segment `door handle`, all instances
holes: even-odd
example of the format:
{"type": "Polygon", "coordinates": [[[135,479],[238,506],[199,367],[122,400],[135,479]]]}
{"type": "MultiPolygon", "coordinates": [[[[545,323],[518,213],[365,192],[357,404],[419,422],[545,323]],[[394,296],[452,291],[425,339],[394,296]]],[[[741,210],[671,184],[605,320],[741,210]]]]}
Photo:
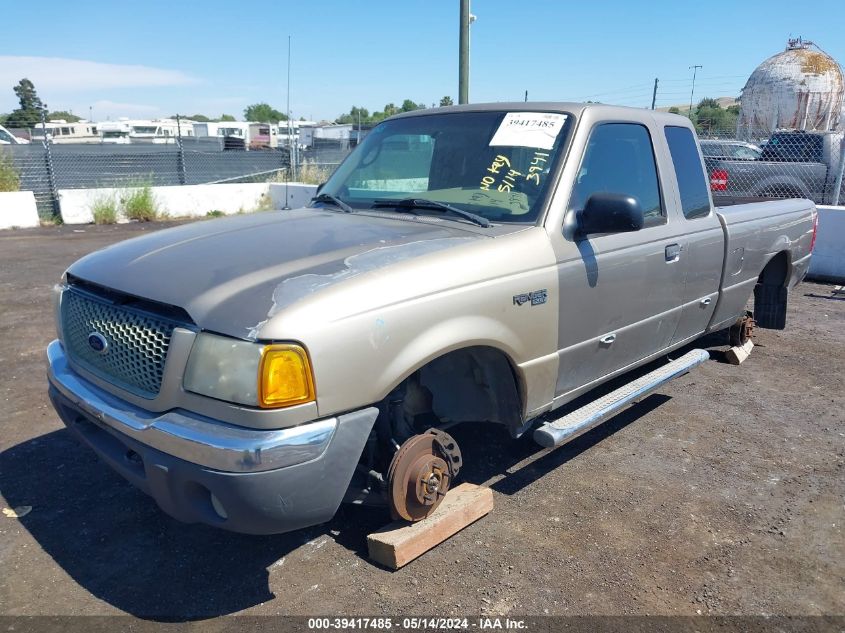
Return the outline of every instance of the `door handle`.
{"type": "Polygon", "coordinates": [[[600,339],[600,343],[604,345],[608,345],[612,344],[615,340],[617,335],[613,334],[608,334],[600,339]]]}
{"type": "Polygon", "coordinates": [[[678,261],[682,250],[682,246],[678,244],[670,244],[665,247],[665,261],[668,263],[672,263],[678,261]]]}
{"type": "Polygon", "coordinates": [[[712,299],[708,297],[700,300],[700,304],[702,307],[707,306],[711,303],[712,299]]]}

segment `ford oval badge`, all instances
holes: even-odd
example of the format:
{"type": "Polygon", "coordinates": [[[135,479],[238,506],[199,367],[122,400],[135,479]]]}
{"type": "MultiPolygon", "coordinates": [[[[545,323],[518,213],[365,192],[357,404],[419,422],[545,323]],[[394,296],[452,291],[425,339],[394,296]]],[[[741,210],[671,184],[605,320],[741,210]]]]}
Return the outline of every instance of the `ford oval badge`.
{"type": "Polygon", "coordinates": [[[104,336],[98,332],[91,332],[88,337],[88,343],[92,350],[99,354],[105,354],[108,350],[108,342],[104,336]]]}

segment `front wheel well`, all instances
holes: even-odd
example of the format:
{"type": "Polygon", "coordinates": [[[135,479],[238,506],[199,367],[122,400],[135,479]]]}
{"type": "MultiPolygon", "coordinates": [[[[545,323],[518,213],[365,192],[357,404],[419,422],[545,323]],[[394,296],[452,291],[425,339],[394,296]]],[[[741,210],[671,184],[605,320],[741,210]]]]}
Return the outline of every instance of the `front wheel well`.
{"type": "Polygon", "coordinates": [[[376,428],[383,442],[400,444],[409,437],[432,427],[446,428],[462,422],[487,422],[503,424],[515,435],[522,424],[522,400],[516,371],[508,356],[500,350],[489,346],[472,346],[448,352],[429,361],[406,378],[389,393],[378,405],[380,413],[376,428]]]}
{"type": "Polygon", "coordinates": [[[499,349],[487,346],[472,346],[448,352],[428,362],[401,381],[377,406],[379,414],[361,457],[359,469],[378,481],[380,487],[384,488],[390,463],[394,454],[406,440],[431,428],[443,429],[465,422],[487,422],[505,425],[515,437],[523,431],[522,401],[517,372],[509,357],[499,349]]]}
{"type": "Polygon", "coordinates": [[[438,419],[452,423],[480,421],[498,423],[511,427],[521,426],[522,407],[516,372],[507,355],[496,348],[484,346],[475,346],[452,351],[429,362],[418,371],[420,384],[431,392],[432,398],[432,411],[438,419]]]}

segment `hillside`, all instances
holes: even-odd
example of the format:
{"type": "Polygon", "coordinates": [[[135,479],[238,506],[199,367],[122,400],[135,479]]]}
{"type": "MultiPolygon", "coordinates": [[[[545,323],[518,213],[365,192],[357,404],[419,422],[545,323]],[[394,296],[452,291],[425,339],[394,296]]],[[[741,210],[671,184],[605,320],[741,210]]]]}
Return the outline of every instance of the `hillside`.
{"type": "MultiPolygon", "coordinates": [[[[733,97],[718,97],[714,99],[719,103],[721,108],[725,109],[733,105],[738,105],[739,103],[738,99],[733,97]]],[[[670,110],[673,106],[683,113],[689,111],[689,102],[681,104],[677,104],[672,106],[659,107],[655,110],[666,112],[670,110]]],[[[703,97],[699,97],[694,101],[693,108],[700,101],[703,97]]]]}

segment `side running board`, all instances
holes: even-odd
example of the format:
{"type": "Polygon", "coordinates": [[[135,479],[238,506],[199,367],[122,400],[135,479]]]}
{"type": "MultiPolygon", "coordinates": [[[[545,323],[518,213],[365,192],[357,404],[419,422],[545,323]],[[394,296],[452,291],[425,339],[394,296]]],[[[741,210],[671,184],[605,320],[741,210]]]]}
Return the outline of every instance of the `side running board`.
{"type": "Polygon", "coordinates": [[[688,372],[709,359],[709,354],[706,350],[694,349],[683,356],[563,416],[555,420],[547,422],[535,430],[533,437],[536,442],[546,448],[558,447],[579,433],[604,421],[628,406],[640,400],[665,383],[688,372]]]}

